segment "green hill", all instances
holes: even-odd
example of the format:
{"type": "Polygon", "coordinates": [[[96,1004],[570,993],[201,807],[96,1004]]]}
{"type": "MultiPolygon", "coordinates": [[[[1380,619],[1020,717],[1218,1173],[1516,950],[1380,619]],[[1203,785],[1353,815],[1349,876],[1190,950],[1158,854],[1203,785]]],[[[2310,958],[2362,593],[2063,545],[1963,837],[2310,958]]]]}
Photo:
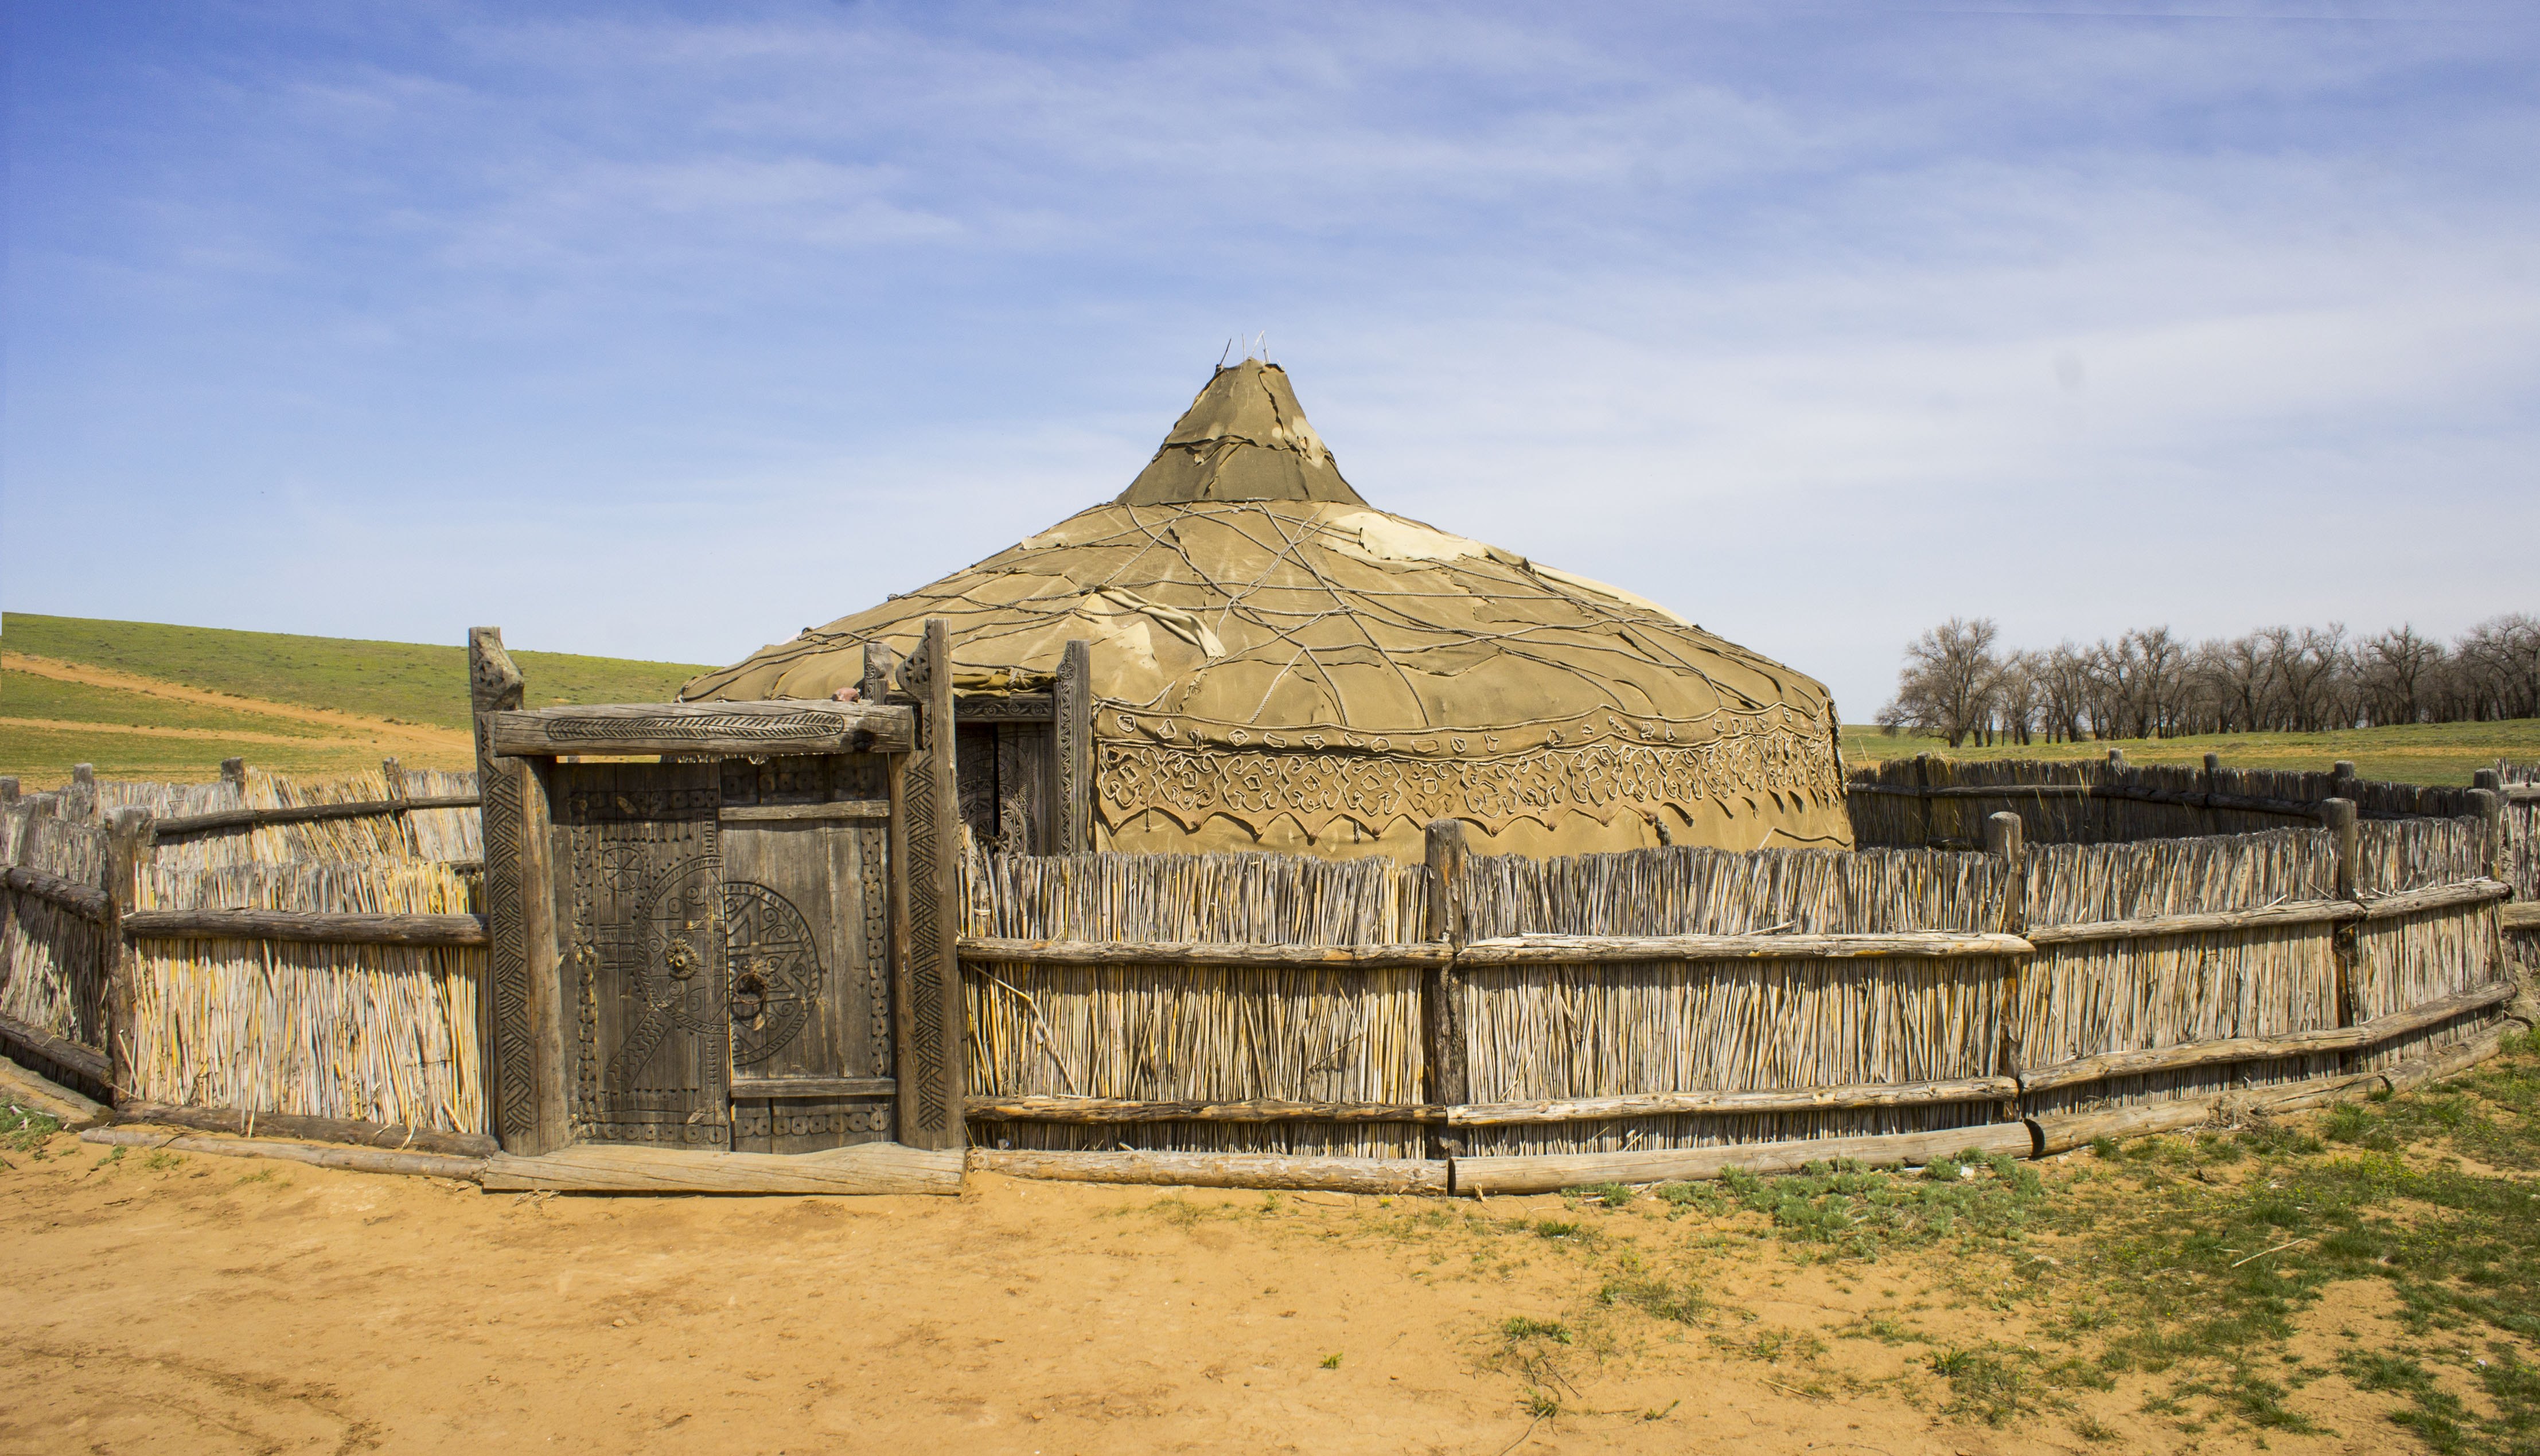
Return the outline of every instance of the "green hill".
{"type": "MultiPolygon", "coordinates": [[[[68,661],[246,697],[466,730],[469,717],[465,648],[10,613],[0,616],[0,650],[68,661]]],[[[701,666],[530,651],[514,651],[533,704],[666,701],[701,666]]]]}

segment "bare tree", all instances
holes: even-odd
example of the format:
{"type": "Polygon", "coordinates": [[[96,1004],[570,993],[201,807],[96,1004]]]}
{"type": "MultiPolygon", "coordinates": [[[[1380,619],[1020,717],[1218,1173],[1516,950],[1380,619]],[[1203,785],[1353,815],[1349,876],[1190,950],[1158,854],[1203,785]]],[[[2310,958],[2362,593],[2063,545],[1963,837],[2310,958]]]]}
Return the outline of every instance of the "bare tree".
{"type": "Polygon", "coordinates": [[[2001,664],[1992,651],[2000,631],[1993,619],[1954,619],[1928,631],[1907,647],[1896,697],[1878,717],[1883,727],[1909,726],[1941,735],[1951,747],[1959,747],[1987,717],[2001,664]]]}

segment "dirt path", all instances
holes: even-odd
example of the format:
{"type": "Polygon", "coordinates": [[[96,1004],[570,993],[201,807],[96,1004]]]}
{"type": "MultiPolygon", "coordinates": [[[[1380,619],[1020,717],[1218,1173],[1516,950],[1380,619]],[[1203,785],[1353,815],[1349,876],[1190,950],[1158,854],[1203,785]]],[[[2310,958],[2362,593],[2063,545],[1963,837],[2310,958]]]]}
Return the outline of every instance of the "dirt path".
{"type": "MultiPolygon", "coordinates": [[[[325,728],[342,736],[388,745],[405,744],[438,751],[465,753],[471,748],[469,736],[465,731],[396,722],[375,717],[239,696],[94,666],[12,652],[0,659],[9,668],[51,679],[325,728]]],[[[11,720],[35,726],[120,732],[147,731],[169,736],[235,736],[247,741],[249,733],[230,734],[211,729],[142,728],[92,724],[38,724],[31,720],[11,720]]],[[[317,739],[274,737],[271,741],[310,744],[317,739]]]]}
{"type": "Polygon", "coordinates": [[[0,723],[19,728],[139,737],[266,744],[300,747],[329,747],[342,745],[346,740],[333,737],[214,728],[186,728],[0,716],[0,723]]]}
{"type": "MultiPolygon", "coordinates": [[[[11,1298],[0,1302],[0,1451],[560,1451],[1109,1453],[1119,1451],[1867,1453],[1878,1456],[2251,1448],[2243,1437],[2147,1423],[2138,1387],[2089,1396],[2095,1444],[2060,1416],[1993,1427],[1943,1418],[1920,1351],[1835,1335],[1863,1315],[1916,1308],[1980,1340],[2021,1338],[2016,1319],[1935,1291],[1947,1273],[1934,1264],[1827,1274],[1748,1246],[1709,1285],[1720,1314],[1694,1326],[1642,1317],[1579,1324],[1595,1297],[1570,1251],[1537,1233],[1558,1200],[1457,1202],[1094,1188],[975,1176],[961,1199],[562,1198],[480,1194],[470,1186],[135,1148],[119,1159],[64,1136],[0,1169],[0,1212],[12,1233],[11,1298]],[[1517,1346],[1512,1319],[1562,1330],[1517,1346]]],[[[2346,1437],[2272,1436],[2274,1453],[2386,1451],[2388,1426],[2363,1409],[2338,1420],[2346,1437]]],[[[1682,1238],[1686,1226],[1625,1215],[1610,1237],[1682,1238]]]]}

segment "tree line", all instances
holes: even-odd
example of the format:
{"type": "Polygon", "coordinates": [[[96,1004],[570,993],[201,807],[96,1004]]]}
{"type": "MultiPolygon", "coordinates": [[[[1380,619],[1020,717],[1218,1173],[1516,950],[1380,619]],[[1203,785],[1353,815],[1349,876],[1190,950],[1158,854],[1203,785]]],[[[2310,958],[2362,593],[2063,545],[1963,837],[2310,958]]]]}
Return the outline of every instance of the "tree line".
{"type": "Polygon", "coordinates": [[[2311,731],[2354,727],[2540,717],[2540,618],[2518,612],[2482,622],[2448,645],[2404,626],[2370,636],[2351,636],[2343,625],[2263,628],[2240,637],[2190,642],[2165,627],[2128,630],[2116,639],[2040,651],[2006,649],[1994,619],[1951,619],[1908,645],[1895,698],[1875,720],[1889,733],[1912,729],[1940,735],[1954,748],[1971,739],[1987,744],[2270,730],[2311,731]]]}

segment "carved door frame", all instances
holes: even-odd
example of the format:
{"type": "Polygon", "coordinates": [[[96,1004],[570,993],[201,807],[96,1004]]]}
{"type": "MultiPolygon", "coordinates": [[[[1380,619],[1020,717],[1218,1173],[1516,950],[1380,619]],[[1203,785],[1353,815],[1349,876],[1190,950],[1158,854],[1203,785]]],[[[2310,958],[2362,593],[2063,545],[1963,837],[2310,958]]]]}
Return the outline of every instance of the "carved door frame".
{"type": "Polygon", "coordinates": [[[958,824],[951,824],[951,857],[936,805],[951,803],[951,731],[919,744],[920,715],[903,706],[807,701],[617,705],[523,710],[524,680],[495,627],[470,632],[470,679],[482,811],[489,946],[478,1020],[493,1132],[507,1152],[535,1156],[573,1144],[570,1081],[578,1074],[579,1032],[557,947],[550,790],[558,757],[650,755],[739,757],[881,754],[888,765],[888,902],[893,1061],[900,1142],[931,1148],[961,1146],[961,1007],[956,966],[958,824]]]}

